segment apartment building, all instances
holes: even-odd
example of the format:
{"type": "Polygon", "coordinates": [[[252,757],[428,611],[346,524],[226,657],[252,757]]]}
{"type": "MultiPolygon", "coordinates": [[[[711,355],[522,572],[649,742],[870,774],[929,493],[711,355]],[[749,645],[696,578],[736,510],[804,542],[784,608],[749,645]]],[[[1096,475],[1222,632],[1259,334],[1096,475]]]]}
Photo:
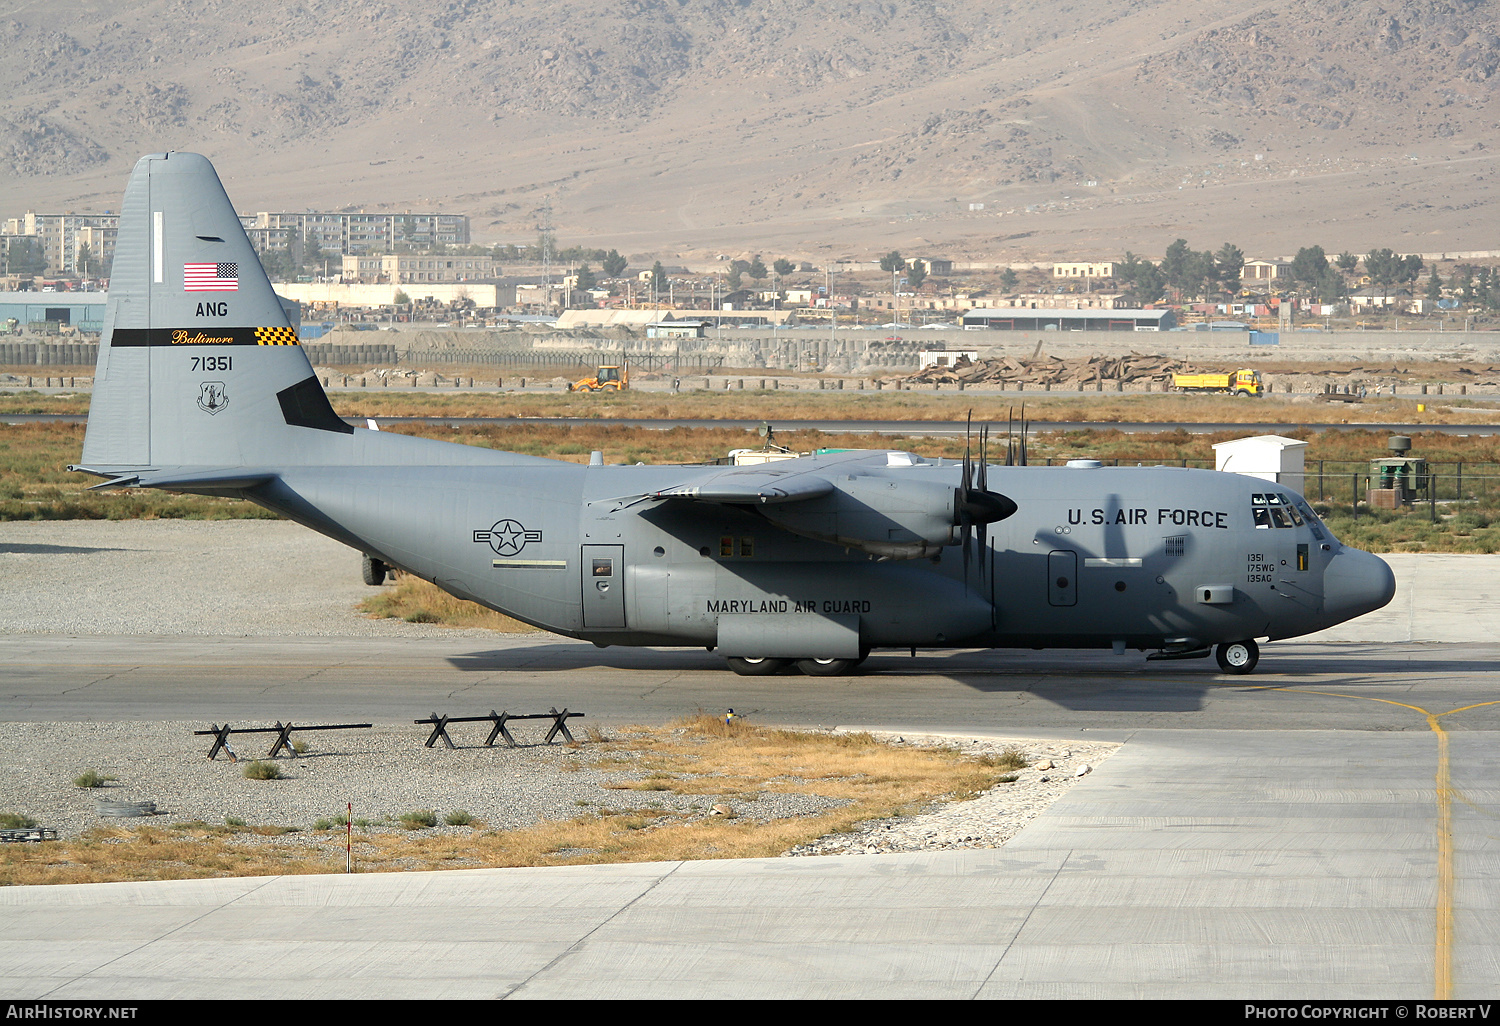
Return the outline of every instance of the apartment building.
{"type": "Polygon", "coordinates": [[[23,217],[7,219],[0,228],[0,235],[38,238],[47,263],[48,273],[67,275],[86,273],[91,276],[99,274],[112,262],[118,229],[118,215],[109,213],[99,215],[74,213],[44,214],[28,211],[23,217]],[[79,257],[85,245],[91,257],[88,268],[80,269],[79,257]]]}
{"type": "Polygon", "coordinates": [[[428,251],[440,246],[468,245],[471,240],[469,215],[433,213],[407,213],[259,212],[253,215],[241,215],[241,220],[254,243],[256,231],[278,233],[277,238],[286,240],[276,248],[283,248],[289,244],[309,247],[315,244],[321,251],[345,255],[383,253],[400,246],[412,251],[428,251]]]}
{"type": "Polygon", "coordinates": [[[1116,263],[1107,262],[1061,262],[1053,264],[1053,278],[1114,278],[1116,263]]]}
{"type": "Polygon", "coordinates": [[[342,258],[342,280],[347,283],[388,283],[395,284],[417,282],[425,283],[471,281],[492,278],[499,272],[497,262],[490,256],[388,253],[377,255],[347,255],[342,258]]]}

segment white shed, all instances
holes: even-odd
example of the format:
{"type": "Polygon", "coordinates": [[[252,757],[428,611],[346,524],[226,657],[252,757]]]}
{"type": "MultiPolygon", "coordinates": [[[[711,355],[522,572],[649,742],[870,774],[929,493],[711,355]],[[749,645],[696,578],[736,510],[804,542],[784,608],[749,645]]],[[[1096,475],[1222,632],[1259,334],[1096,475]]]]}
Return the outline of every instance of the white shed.
{"type": "Polygon", "coordinates": [[[1256,477],[1279,483],[1301,495],[1304,487],[1305,453],[1307,442],[1282,436],[1264,435],[1231,440],[1212,445],[1216,455],[1216,470],[1256,477]]]}

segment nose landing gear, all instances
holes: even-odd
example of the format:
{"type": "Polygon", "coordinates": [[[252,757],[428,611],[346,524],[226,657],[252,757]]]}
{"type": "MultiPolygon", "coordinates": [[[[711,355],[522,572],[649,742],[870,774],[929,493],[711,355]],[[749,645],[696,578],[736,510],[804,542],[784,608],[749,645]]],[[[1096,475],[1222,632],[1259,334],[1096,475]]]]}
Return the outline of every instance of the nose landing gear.
{"type": "Polygon", "coordinates": [[[1222,643],[1216,646],[1215,655],[1219,665],[1225,673],[1239,675],[1251,674],[1258,663],[1259,651],[1257,644],[1253,639],[1228,643],[1222,643]]]}

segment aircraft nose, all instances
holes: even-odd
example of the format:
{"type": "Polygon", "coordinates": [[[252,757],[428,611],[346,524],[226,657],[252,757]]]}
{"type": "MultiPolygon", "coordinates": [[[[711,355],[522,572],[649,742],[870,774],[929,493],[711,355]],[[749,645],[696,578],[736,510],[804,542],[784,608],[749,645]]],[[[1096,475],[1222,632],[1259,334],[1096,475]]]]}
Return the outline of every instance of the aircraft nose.
{"type": "Polygon", "coordinates": [[[1385,606],[1395,596],[1395,577],[1388,564],[1373,554],[1356,549],[1344,548],[1334,556],[1325,570],[1324,579],[1324,608],[1333,623],[1339,623],[1385,606]]]}

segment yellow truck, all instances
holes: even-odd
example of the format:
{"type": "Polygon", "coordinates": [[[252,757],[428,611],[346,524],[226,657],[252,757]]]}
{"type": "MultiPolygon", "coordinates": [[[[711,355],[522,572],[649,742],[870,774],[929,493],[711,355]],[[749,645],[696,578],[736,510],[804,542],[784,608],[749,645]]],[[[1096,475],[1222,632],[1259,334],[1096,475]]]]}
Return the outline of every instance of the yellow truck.
{"type": "Polygon", "coordinates": [[[1172,386],[1174,390],[1184,392],[1230,394],[1239,397],[1263,395],[1263,387],[1258,370],[1242,369],[1234,372],[1198,374],[1173,374],[1172,386]]]}

